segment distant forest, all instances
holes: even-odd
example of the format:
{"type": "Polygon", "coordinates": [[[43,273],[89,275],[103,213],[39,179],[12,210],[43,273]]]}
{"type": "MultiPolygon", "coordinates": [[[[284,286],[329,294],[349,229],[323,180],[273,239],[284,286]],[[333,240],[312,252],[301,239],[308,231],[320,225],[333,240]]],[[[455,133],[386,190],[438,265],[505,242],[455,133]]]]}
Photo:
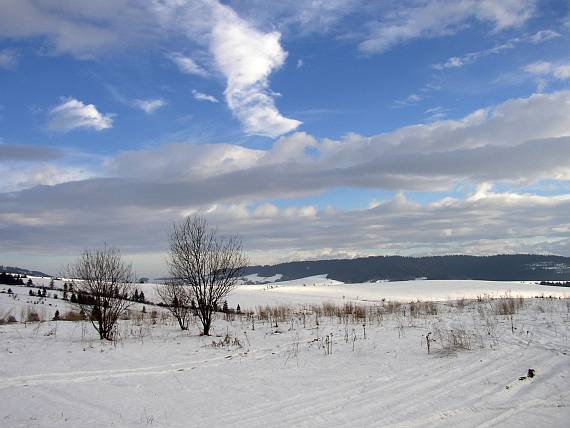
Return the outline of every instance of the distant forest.
{"type": "Polygon", "coordinates": [[[437,279],[513,280],[559,281],[570,279],[570,258],[561,256],[518,254],[512,255],[478,256],[456,255],[423,257],[377,256],[363,258],[291,262],[274,265],[256,266],[248,266],[246,274],[257,274],[264,277],[282,274],[281,280],[289,280],[327,273],[329,278],[349,283],[385,280],[409,280],[418,278],[437,279]]]}
{"type": "Polygon", "coordinates": [[[0,265],[0,272],[7,273],[17,274],[22,275],[27,275],[34,276],[45,277],[52,276],[42,272],[13,266],[8,266],[0,265]]]}

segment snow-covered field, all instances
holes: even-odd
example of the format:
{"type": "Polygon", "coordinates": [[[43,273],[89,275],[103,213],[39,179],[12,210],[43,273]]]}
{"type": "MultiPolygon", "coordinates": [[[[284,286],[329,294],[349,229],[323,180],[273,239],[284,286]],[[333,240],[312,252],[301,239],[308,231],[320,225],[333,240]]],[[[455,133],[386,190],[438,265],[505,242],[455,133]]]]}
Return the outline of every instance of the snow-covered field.
{"type": "MultiPolygon", "coordinates": [[[[569,289],[532,284],[471,281],[415,281],[394,283],[344,284],[317,277],[287,282],[241,286],[228,298],[230,305],[256,310],[263,305],[290,305],[279,314],[232,317],[226,320],[221,313],[214,325],[215,337],[201,337],[196,323],[189,332],[179,331],[174,322],[152,306],[135,305],[131,319],[119,322],[120,339],[114,343],[97,341],[95,331],[88,322],[52,321],[0,325],[0,426],[13,427],[134,427],[145,426],[170,427],[238,426],[248,427],[383,426],[404,427],[459,426],[532,426],[566,427],[570,418],[570,306],[569,289]],[[338,308],[350,301],[367,308],[347,314],[324,315],[321,304],[335,304],[338,308]],[[512,317],[502,309],[509,302],[516,306],[512,317]],[[418,300],[439,300],[432,304],[408,304],[418,300]],[[434,339],[428,355],[426,336],[434,339]],[[526,377],[529,369],[536,370],[533,378],[526,377]]],[[[11,314],[21,321],[31,310],[49,320],[57,308],[62,314],[71,307],[60,299],[30,297],[26,287],[11,287],[17,296],[0,293],[0,318],[11,314]]],[[[145,284],[139,287],[152,301],[154,285],[145,284]]]]}

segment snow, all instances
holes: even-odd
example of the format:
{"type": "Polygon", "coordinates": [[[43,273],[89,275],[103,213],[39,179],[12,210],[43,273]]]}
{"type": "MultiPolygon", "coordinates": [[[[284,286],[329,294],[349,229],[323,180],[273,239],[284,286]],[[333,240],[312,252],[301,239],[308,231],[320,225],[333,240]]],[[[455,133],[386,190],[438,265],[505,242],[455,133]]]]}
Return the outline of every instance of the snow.
{"type": "MultiPolygon", "coordinates": [[[[0,425],[10,427],[188,427],[192,426],[227,427],[343,427],[366,426],[413,427],[537,426],[566,427],[570,416],[570,300],[550,297],[568,297],[570,290],[527,283],[470,281],[417,281],[364,284],[343,284],[322,276],[293,281],[241,286],[229,297],[230,306],[240,303],[241,308],[280,304],[305,305],[305,316],[293,312],[284,321],[252,320],[245,315],[226,320],[220,315],[214,324],[215,337],[200,337],[198,325],[193,324],[189,332],[182,332],[160,311],[151,319],[152,306],[134,306],[135,316],[119,323],[120,338],[114,343],[98,340],[90,322],[51,321],[0,325],[0,425]],[[436,300],[437,314],[411,316],[409,305],[404,304],[401,311],[360,319],[317,316],[307,305],[329,302],[342,304],[350,300],[369,307],[372,314],[385,309],[381,298],[397,301],[436,300]],[[495,312],[503,300],[490,298],[507,294],[529,296],[512,317],[495,312]],[[446,336],[464,331],[471,344],[469,350],[443,350],[446,336]],[[428,356],[425,335],[436,338],[428,356]],[[465,307],[449,299],[485,297],[465,302],[465,307]],[[519,380],[531,368],[536,370],[536,377],[519,380]],[[227,333],[233,343],[212,346],[212,342],[222,342],[227,333]],[[332,343],[332,352],[326,356],[326,336],[332,343]]],[[[61,312],[70,308],[67,301],[29,297],[27,287],[0,286],[0,315],[10,312],[18,318],[29,309],[44,311],[44,319],[50,319],[56,308],[61,312]],[[1,292],[11,287],[16,297],[1,292]]],[[[138,288],[151,297],[156,285],[142,283],[138,288]]]]}
{"type": "Polygon", "coordinates": [[[388,300],[407,302],[418,300],[443,301],[465,298],[474,299],[480,296],[499,297],[509,294],[513,296],[530,297],[541,296],[570,297],[570,289],[566,287],[543,286],[533,282],[514,282],[459,280],[446,281],[440,280],[424,280],[372,283],[346,284],[337,281],[326,279],[324,275],[291,281],[278,282],[272,284],[241,286],[230,295],[229,302],[235,304],[240,303],[243,309],[245,302],[251,305],[268,304],[289,304],[320,303],[325,300],[339,304],[345,301],[352,301],[373,303],[388,300]]]}
{"type": "Polygon", "coordinates": [[[256,273],[257,274],[252,274],[244,276],[242,281],[246,284],[257,284],[270,283],[278,281],[282,278],[282,274],[277,274],[270,277],[264,277],[260,276],[256,273]]]}

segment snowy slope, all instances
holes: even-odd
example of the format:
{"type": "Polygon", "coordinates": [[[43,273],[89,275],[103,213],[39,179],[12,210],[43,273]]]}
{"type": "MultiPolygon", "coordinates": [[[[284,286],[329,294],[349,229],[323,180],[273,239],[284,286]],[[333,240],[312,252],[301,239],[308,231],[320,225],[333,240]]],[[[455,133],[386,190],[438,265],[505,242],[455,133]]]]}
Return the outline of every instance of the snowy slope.
{"type": "Polygon", "coordinates": [[[154,323],[149,318],[120,322],[121,339],[115,344],[98,341],[89,323],[55,322],[6,325],[0,327],[0,401],[2,426],[13,427],[249,427],[490,427],[566,427],[570,416],[570,320],[567,300],[531,299],[514,315],[514,331],[509,318],[486,313],[487,303],[474,302],[463,309],[441,304],[437,315],[416,317],[389,315],[366,321],[366,339],[361,321],[342,323],[336,318],[319,317],[318,329],[315,316],[277,323],[258,320],[254,328],[246,317],[227,322],[218,318],[213,329],[221,337],[201,337],[195,324],[188,333],[179,331],[171,321],[159,319],[154,323]],[[436,341],[431,355],[426,354],[425,335],[439,326],[462,327],[480,333],[470,350],[448,353],[440,352],[436,341]],[[238,339],[241,345],[211,346],[226,334],[238,339]],[[492,341],[485,333],[487,322],[496,320],[492,341]],[[325,356],[325,337],[332,338],[332,352],[325,356]],[[537,377],[523,379],[529,368],[534,368],[537,377]]]}

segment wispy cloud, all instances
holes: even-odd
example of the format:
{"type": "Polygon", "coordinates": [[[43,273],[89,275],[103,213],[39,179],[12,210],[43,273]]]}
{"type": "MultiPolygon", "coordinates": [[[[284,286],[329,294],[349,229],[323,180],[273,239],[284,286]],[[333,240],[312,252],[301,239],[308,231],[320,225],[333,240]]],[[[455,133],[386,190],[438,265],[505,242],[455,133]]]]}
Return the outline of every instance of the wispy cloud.
{"type": "Polygon", "coordinates": [[[192,94],[194,98],[195,99],[199,101],[205,101],[214,103],[218,103],[219,101],[217,98],[211,95],[200,92],[196,90],[192,90],[192,94]]]}
{"type": "Polygon", "coordinates": [[[524,67],[524,70],[529,73],[540,76],[554,78],[560,80],[565,80],[570,79],[570,63],[564,63],[554,64],[550,62],[540,61],[529,64],[524,67]]]}
{"type": "Polygon", "coordinates": [[[561,34],[555,31],[551,30],[542,30],[530,36],[530,41],[535,44],[539,44],[549,40],[561,37],[561,34]]]}
{"type": "Polygon", "coordinates": [[[507,2],[498,2],[494,0],[432,0],[415,7],[408,7],[404,4],[401,9],[387,15],[384,19],[369,24],[369,32],[367,38],[358,46],[363,53],[380,53],[388,50],[397,45],[419,38],[431,38],[454,34],[461,30],[468,19],[475,19],[493,24],[495,31],[500,31],[508,28],[519,27],[523,24],[533,15],[535,8],[535,0],[515,0],[507,2]]]}
{"type": "Polygon", "coordinates": [[[99,112],[94,104],[86,104],[74,98],[64,98],[60,104],[52,108],[48,113],[48,129],[59,132],[68,132],[77,129],[90,129],[99,131],[113,127],[113,120],[114,114],[104,114],[99,112]]]}
{"type": "Polygon", "coordinates": [[[433,64],[432,68],[436,70],[441,70],[459,68],[474,62],[479,59],[491,55],[495,55],[507,50],[513,49],[520,42],[520,38],[513,38],[507,42],[484,50],[468,53],[462,56],[456,56],[448,58],[444,63],[433,64]]]}
{"type": "Polygon", "coordinates": [[[133,105],[138,108],[144,111],[145,113],[150,114],[154,113],[157,110],[167,105],[166,100],[160,99],[137,99],[133,100],[133,105]]]}
{"type": "Polygon", "coordinates": [[[0,68],[9,69],[13,69],[17,66],[19,59],[19,55],[17,51],[13,49],[4,49],[0,51],[0,68]]]}
{"type": "Polygon", "coordinates": [[[406,107],[408,106],[417,104],[423,100],[423,97],[419,95],[415,94],[410,94],[408,97],[402,100],[398,100],[395,102],[395,106],[398,107],[406,107]]]}
{"type": "Polygon", "coordinates": [[[551,30],[541,30],[536,33],[519,37],[512,38],[505,42],[490,48],[468,53],[461,56],[455,56],[448,58],[445,62],[433,64],[432,68],[436,70],[441,70],[461,68],[478,60],[487,56],[500,54],[506,51],[514,49],[524,43],[540,44],[562,36],[558,33],[551,30]]]}
{"type": "Polygon", "coordinates": [[[424,115],[426,116],[427,120],[432,122],[434,121],[438,121],[444,119],[447,115],[449,109],[445,108],[441,106],[435,106],[437,107],[430,108],[424,111],[424,115]]]}
{"type": "Polygon", "coordinates": [[[191,57],[183,55],[179,53],[172,53],[167,56],[179,69],[182,73],[195,75],[203,77],[207,77],[209,73],[202,67],[195,62],[191,57]]]}

